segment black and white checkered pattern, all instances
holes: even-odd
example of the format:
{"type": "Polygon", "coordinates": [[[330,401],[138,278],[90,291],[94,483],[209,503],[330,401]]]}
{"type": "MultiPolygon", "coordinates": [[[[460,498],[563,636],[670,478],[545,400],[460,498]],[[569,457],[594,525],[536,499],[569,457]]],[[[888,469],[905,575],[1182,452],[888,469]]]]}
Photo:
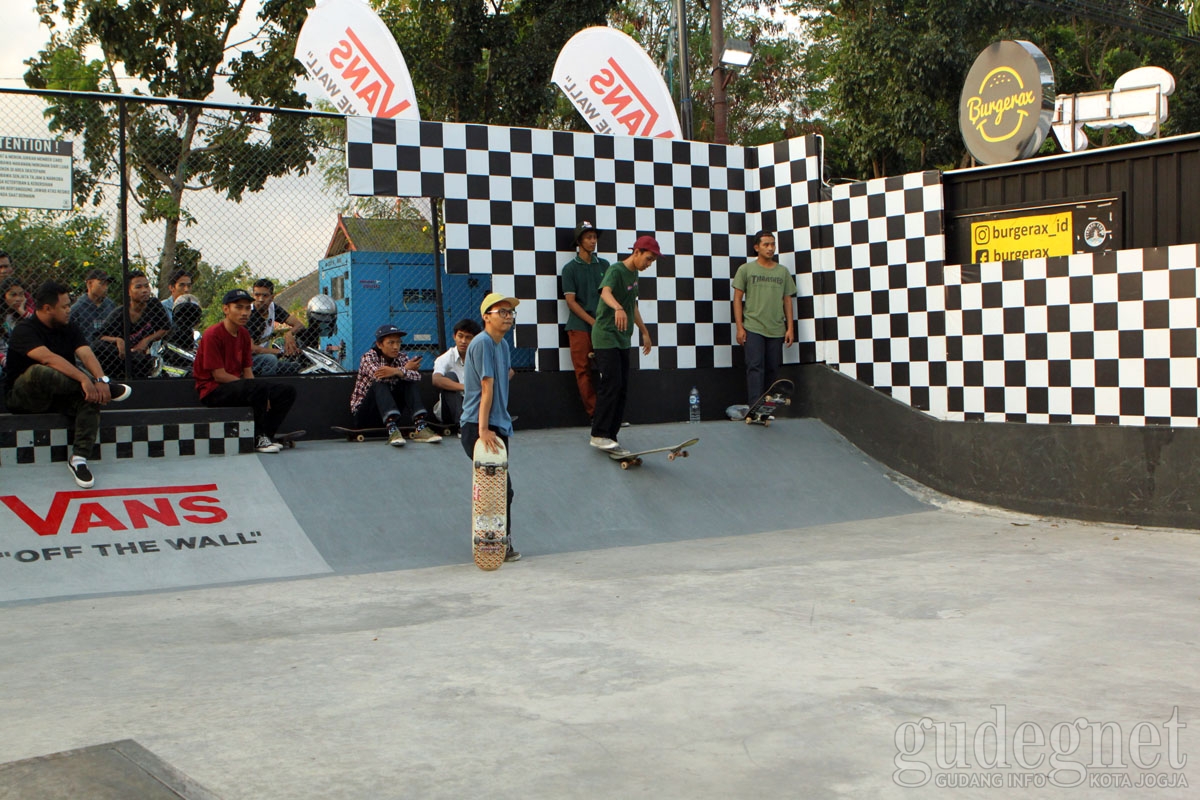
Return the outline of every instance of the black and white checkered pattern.
{"type": "Polygon", "coordinates": [[[1197,246],[966,267],[946,266],[941,175],[930,171],[832,187],[822,184],[822,140],[812,136],[755,148],[479,126],[352,119],[347,129],[350,194],[445,196],[448,270],[492,275],[493,289],[533,302],[535,312],[517,326],[517,345],[536,347],[541,370],[570,369],[557,274],[570,256],[574,225],[586,218],[602,230],[601,252],[622,257],[639,233],[654,233],[667,255],[642,282],[643,315],[660,347],[639,362],[642,368],[724,367],[732,365],[731,277],[750,254],[750,236],[756,229],[776,230],[780,261],[797,275],[798,347],[785,350],[785,361],[822,361],[939,419],[1197,426],[1197,246]]]}
{"type": "Polygon", "coordinates": [[[612,261],[626,256],[638,234],[654,234],[665,254],[641,281],[641,312],[657,345],[649,356],[639,355],[641,369],[719,367],[732,365],[731,271],[746,260],[748,224],[755,151],[706,143],[442,123],[351,118],[348,122],[349,192],[358,195],[445,197],[447,271],[490,275],[493,290],[533,302],[534,315],[523,304],[515,333],[518,347],[537,347],[539,370],[570,370],[570,353],[562,326],[568,313],[559,290],[560,268],[573,257],[573,231],[581,220],[591,221],[601,232],[600,253],[612,261]]]}
{"type": "Polygon", "coordinates": [[[948,419],[1045,423],[1196,426],[1198,421],[1197,300],[1196,270],[1200,253],[1198,245],[1181,246],[948,268],[946,272],[948,355],[947,415],[948,419]]]}
{"type": "MultiPolygon", "coordinates": [[[[108,460],[191,456],[230,455],[254,452],[253,421],[101,426],[97,443],[90,460],[108,460]]],[[[22,429],[0,431],[0,466],[65,462],[69,459],[74,435],[65,428],[22,429]]]]}

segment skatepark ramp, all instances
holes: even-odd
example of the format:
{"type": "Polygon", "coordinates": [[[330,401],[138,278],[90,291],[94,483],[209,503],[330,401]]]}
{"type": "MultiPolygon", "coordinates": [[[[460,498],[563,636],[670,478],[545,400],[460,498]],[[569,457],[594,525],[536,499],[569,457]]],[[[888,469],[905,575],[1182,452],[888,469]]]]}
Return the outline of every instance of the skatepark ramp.
{"type": "MultiPolygon", "coordinates": [[[[281,454],[167,463],[148,459],[98,465],[95,489],[76,491],[62,465],[35,466],[7,473],[0,511],[0,602],[274,580],[329,573],[362,573],[472,563],[469,543],[471,466],[456,437],[435,445],[411,444],[400,450],[379,442],[307,441],[281,454]]],[[[768,428],[729,422],[635,426],[623,431],[622,443],[633,450],[671,445],[699,435],[689,458],[668,461],[664,453],[648,456],[643,466],[627,470],[588,445],[585,428],[517,432],[511,447],[514,545],[530,560],[542,555],[758,533],[909,514],[929,508],[894,483],[885,470],[817,420],[781,419],[768,428]]]]}

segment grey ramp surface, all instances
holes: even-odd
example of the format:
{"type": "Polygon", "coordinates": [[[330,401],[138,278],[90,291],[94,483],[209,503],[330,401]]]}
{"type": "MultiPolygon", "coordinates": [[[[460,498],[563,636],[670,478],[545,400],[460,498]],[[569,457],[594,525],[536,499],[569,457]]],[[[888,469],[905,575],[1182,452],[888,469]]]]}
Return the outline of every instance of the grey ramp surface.
{"type": "MultiPolygon", "coordinates": [[[[0,763],[128,736],[226,800],[648,798],[788,798],[853,800],[931,798],[1194,798],[1200,782],[1200,695],[1191,666],[1200,658],[1200,537],[1189,533],[1137,530],[990,514],[933,511],[788,531],[542,556],[483,574],[473,564],[35,604],[6,609],[0,631],[0,763]],[[920,790],[896,785],[897,731],[924,718],[976,735],[996,718],[995,704],[1006,708],[1008,743],[1020,722],[1035,722],[1042,734],[1081,718],[1119,724],[1126,743],[1137,722],[1148,721],[1164,740],[1141,755],[1162,762],[1149,772],[1185,776],[1191,787],[1144,790],[941,788],[932,780],[1049,771],[1047,745],[1025,748],[1038,770],[943,769],[934,730],[904,762],[929,767],[934,778],[920,790]],[[1178,707],[1184,770],[1168,767],[1163,724],[1178,707]]],[[[1086,727],[1070,760],[1092,761],[1086,727]]],[[[1091,770],[1138,779],[1126,748],[1121,769],[1091,770]]]]}
{"type": "MultiPolygon", "coordinates": [[[[586,428],[517,432],[510,448],[511,474],[516,495],[512,509],[514,546],[527,556],[755,533],[909,514],[930,508],[894,484],[885,469],[817,420],[780,419],[767,428],[726,421],[630,427],[622,432],[622,444],[629,450],[668,446],[700,436],[688,458],[669,462],[665,453],[646,457],[643,466],[628,470],[588,445],[586,428]]],[[[411,444],[399,450],[380,442],[350,443],[330,440],[304,443],[267,466],[275,486],[321,555],[336,572],[349,573],[469,563],[471,465],[457,438],[448,438],[438,445],[411,444]]]]}

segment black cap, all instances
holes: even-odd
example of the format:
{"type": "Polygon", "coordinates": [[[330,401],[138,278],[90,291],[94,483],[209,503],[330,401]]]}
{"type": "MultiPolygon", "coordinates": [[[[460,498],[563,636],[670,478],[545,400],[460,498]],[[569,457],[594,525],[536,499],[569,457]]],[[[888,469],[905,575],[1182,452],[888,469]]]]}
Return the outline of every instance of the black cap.
{"type": "Polygon", "coordinates": [[[114,279],[101,269],[92,269],[85,275],[85,281],[92,280],[101,280],[107,283],[111,283],[114,279]]]}
{"type": "Polygon", "coordinates": [[[580,223],[576,229],[574,239],[574,243],[577,247],[580,244],[582,237],[585,233],[590,232],[596,233],[599,237],[599,230],[589,221],[584,220],[580,223]]]}
{"type": "Polygon", "coordinates": [[[393,324],[387,323],[378,327],[375,333],[375,340],[376,342],[390,335],[400,335],[402,338],[407,333],[401,330],[393,324]]]}
{"type": "Polygon", "coordinates": [[[222,305],[244,301],[253,303],[253,297],[244,289],[238,288],[227,291],[222,300],[222,305]]]}

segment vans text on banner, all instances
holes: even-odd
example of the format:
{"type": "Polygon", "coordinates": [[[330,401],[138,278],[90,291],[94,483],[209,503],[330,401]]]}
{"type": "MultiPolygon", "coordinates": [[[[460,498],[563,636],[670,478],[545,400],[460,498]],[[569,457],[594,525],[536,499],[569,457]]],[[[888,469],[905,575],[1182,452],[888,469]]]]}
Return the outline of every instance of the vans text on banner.
{"type": "Polygon", "coordinates": [[[346,115],[420,120],[420,116],[409,71],[393,35],[372,9],[362,0],[323,0],[310,10],[297,41],[296,58],[301,62],[310,78],[319,84],[338,112],[346,115]]]}
{"type": "Polygon", "coordinates": [[[562,49],[555,64],[552,79],[587,121],[595,133],[677,139],[682,139],[682,131],[670,93],[655,64],[635,40],[623,33],[607,27],[592,27],[575,34],[562,49]]]}

